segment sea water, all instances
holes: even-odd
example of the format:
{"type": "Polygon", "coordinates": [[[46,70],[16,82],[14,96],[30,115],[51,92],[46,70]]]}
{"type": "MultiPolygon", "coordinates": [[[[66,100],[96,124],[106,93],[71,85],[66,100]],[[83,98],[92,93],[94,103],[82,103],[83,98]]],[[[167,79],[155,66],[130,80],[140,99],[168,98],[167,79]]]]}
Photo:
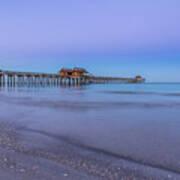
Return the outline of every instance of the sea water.
{"type": "Polygon", "coordinates": [[[122,158],[176,172],[180,172],[180,84],[176,83],[147,83],[143,84],[99,84],[71,87],[25,87],[1,88],[0,93],[0,120],[6,120],[15,123],[20,124],[30,130],[48,135],[56,135],[66,137],[76,144],[83,144],[83,147],[89,147],[115,155],[122,158]]]}

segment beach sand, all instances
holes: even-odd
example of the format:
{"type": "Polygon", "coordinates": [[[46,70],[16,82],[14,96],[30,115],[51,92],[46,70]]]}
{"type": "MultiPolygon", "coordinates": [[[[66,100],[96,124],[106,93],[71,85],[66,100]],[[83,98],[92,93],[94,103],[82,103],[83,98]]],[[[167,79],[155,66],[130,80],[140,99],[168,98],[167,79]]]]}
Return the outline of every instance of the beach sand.
{"type": "Polygon", "coordinates": [[[20,125],[1,120],[0,125],[0,179],[5,180],[37,180],[57,180],[61,179],[76,180],[123,180],[166,179],[179,179],[180,177],[178,174],[166,171],[160,168],[155,168],[131,161],[131,159],[122,159],[111,153],[98,149],[84,146],[65,137],[62,137],[57,134],[49,134],[45,132],[35,131],[28,129],[28,124],[25,128],[20,125]]]}

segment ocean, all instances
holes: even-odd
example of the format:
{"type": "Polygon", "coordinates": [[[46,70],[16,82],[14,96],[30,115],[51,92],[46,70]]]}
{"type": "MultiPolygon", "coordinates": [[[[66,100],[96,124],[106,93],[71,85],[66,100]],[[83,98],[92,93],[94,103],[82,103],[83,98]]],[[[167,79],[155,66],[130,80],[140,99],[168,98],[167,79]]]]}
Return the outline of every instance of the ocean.
{"type": "MultiPolygon", "coordinates": [[[[176,175],[180,173],[180,83],[147,83],[143,84],[94,84],[82,86],[60,87],[30,87],[0,88],[0,121],[5,121],[18,126],[24,127],[24,131],[26,130],[32,133],[44,135],[48,138],[59,137],[63,137],[70,143],[76,146],[80,146],[82,150],[98,151],[129,162],[135,163],[162,171],[174,173],[176,175]]],[[[39,148],[43,146],[41,143],[31,143],[32,148],[39,148]]],[[[35,142],[37,137],[33,137],[35,142]]]]}

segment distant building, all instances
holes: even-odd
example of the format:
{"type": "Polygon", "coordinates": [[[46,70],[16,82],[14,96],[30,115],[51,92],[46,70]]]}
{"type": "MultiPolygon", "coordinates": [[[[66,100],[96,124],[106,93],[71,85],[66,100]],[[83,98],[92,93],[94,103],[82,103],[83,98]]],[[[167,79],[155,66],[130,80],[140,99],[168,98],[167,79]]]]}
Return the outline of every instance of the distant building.
{"type": "Polygon", "coordinates": [[[145,82],[145,79],[143,78],[139,75],[135,77],[135,81],[138,82],[145,82]]]}
{"type": "Polygon", "coordinates": [[[86,69],[77,67],[73,69],[66,68],[62,68],[60,71],[60,75],[63,76],[82,76],[88,74],[88,71],[86,69]]]}
{"type": "Polygon", "coordinates": [[[88,73],[89,72],[85,69],[83,68],[79,68],[77,67],[73,69],[73,75],[76,76],[82,76],[88,73]]]}
{"type": "Polygon", "coordinates": [[[60,71],[60,75],[63,76],[68,76],[72,75],[73,71],[72,69],[66,68],[62,68],[60,71]]]}

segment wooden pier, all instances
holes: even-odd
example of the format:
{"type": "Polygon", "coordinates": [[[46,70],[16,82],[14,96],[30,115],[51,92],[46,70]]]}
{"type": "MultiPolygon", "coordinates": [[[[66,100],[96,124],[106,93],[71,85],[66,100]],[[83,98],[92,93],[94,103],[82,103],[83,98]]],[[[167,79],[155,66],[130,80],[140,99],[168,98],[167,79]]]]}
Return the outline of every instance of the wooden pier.
{"type": "Polygon", "coordinates": [[[107,77],[99,77],[91,75],[84,69],[80,68],[74,68],[73,70],[71,69],[62,69],[59,73],[55,74],[44,73],[24,72],[10,71],[6,71],[0,70],[0,86],[22,86],[27,85],[31,86],[35,85],[46,86],[70,85],[77,85],[95,83],[140,83],[145,81],[144,79],[139,76],[137,76],[134,78],[127,78],[107,77]]]}

